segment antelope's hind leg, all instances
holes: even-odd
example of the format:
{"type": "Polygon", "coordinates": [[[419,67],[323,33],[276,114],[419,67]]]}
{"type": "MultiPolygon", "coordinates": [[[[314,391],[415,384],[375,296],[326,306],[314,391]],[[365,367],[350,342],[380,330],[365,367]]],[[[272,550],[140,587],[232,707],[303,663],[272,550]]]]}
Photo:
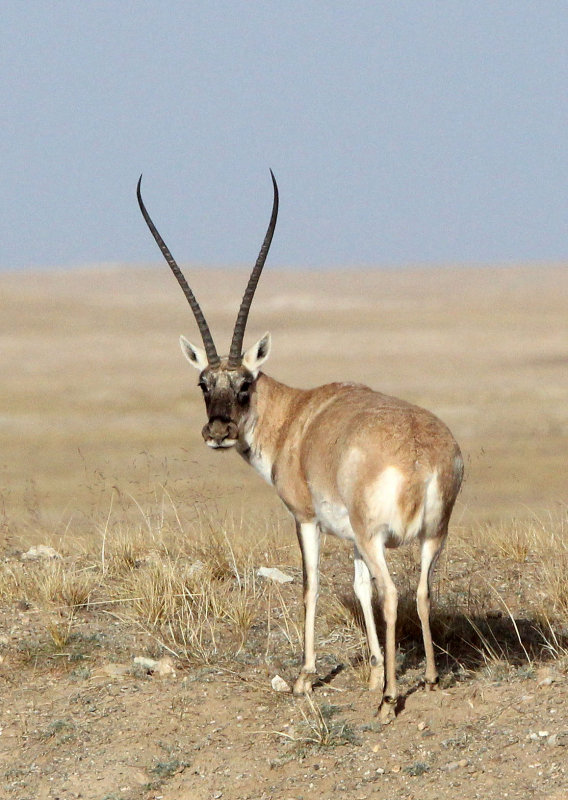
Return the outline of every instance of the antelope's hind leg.
{"type": "Polygon", "coordinates": [[[395,640],[398,598],[397,589],[390,575],[386,561],[385,554],[384,535],[379,533],[373,536],[358,536],[357,540],[359,549],[364,559],[371,576],[375,580],[381,599],[382,610],[386,625],[385,660],[386,679],[379,714],[382,722],[387,723],[394,719],[396,702],[398,697],[395,662],[396,644],[395,640]]]}
{"type": "Polygon", "coordinates": [[[373,586],[370,572],[361,554],[355,544],[354,549],[354,579],[353,586],[355,594],[359,601],[362,609],[365,624],[370,657],[369,690],[380,688],[382,693],[384,687],[384,660],[377,634],[372,604],[373,586]]]}
{"type": "Polygon", "coordinates": [[[293,694],[300,695],[312,691],[312,684],[316,676],[315,647],[315,617],[319,586],[319,564],[320,530],[315,522],[300,523],[296,522],[296,527],[298,539],[302,555],[304,607],[304,645],[303,666],[293,688],[293,694]]]}
{"type": "Polygon", "coordinates": [[[435,663],[435,657],[430,625],[430,616],[431,600],[430,602],[432,576],[437,560],[446,537],[447,529],[434,538],[426,538],[422,541],[421,554],[421,570],[417,593],[417,609],[421,623],[426,661],[425,682],[427,687],[431,688],[437,684],[438,675],[435,663]]]}

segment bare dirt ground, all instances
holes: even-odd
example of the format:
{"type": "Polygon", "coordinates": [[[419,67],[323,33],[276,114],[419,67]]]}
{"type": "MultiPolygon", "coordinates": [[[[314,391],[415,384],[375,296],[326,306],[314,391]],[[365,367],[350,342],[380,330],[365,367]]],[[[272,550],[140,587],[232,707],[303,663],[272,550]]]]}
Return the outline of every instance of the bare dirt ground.
{"type": "MultiPolygon", "coordinates": [[[[421,685],[422,649],[413,596],[418,575],[413,549],[392,553],[392,570],[400,592],[398,667],[402,696],[395,722],[382,727],[375,715],[378,700],[365,687],[364,637],[351,589],[351,556],[345,544],[326,539],[322,561],[323,580],[317,627],[320,683],[311,700],[273,691],[270,680],[277,674],[292,682],[301,656],[301,568],[291,521],[273,493],[235,454],[210,452],[199,437],[204,415],[194,373],[183,361],[175,338],[181,332],[198,341],[190,311],[165,265],[147,269],[91,269],[62,274],[0,275],[0,436],[0,530],[2,537],[0,651],[0,799],[118,800],[381,798],[388,800],[568,798],[568,533],[567,512],[568,378],[568,269],[558,266],[324,273],[266,272],[251,313],[247,342],[269,329],[275,338],[267,372],[292,385],[308,386],[336,379],[357,380],[425,406],[446,420],[462,447],[468,472],[437,574],[433,629],[442,676],[439,691],[425,692],[421,685]],[[284,587],[258,579],[256,568],[278,566],[295,580],[284,587]],[[41,561],[21,560],[30,546],[51,545],[60,557],[41,561]],[[165,674],[133,661],[138,655],[159,661],[165,674]]],[[[241,273],[196,270],[192,285],[201,300],[221,350],[226,347],[246,277],[241,273]]]]}

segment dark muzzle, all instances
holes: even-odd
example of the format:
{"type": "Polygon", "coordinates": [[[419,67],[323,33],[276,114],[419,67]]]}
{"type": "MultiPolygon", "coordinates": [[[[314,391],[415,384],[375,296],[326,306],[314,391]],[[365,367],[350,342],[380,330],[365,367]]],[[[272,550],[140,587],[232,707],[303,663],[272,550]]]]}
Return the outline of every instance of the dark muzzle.
{"type": "Polygon", "coordinates": [[[214,447],[225,447],[232,446],[237,441],[238,431],[236,424],[231,421],[216,418],[208,422],[202,429],[202,435],[206,443],[214,447]]]}

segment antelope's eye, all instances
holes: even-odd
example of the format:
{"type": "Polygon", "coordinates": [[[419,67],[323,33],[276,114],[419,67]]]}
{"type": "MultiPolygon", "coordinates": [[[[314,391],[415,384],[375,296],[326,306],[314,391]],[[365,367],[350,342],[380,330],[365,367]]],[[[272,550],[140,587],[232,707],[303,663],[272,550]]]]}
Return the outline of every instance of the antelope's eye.
{"type": "Polygon", "coordinates": [[[238,393],[238,400],[240,404],[246,404],[249,399],[249,392],[251,384],[245,381],[241,386],[238,393]]]}
{"type": "Polygon", "coordinates": [[[199,388],[201,389],[204,394],[208,393],[209,391],[207,384],[202,380],[200,380],[198,384],[199,388]]]}

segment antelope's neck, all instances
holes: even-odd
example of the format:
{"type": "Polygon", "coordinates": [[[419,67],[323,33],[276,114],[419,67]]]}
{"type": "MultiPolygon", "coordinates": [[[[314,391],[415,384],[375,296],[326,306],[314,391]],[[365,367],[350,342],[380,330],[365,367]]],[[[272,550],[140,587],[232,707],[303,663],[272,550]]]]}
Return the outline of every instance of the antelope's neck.
{"type": "Polygon", "coordinates": [[[261,373],[257,379],[249,413],[237,446],[238,452],[269,484],[273,483],[272,470],[290,421],[292,409],[302,391],[287,386],[261,373]]]}

